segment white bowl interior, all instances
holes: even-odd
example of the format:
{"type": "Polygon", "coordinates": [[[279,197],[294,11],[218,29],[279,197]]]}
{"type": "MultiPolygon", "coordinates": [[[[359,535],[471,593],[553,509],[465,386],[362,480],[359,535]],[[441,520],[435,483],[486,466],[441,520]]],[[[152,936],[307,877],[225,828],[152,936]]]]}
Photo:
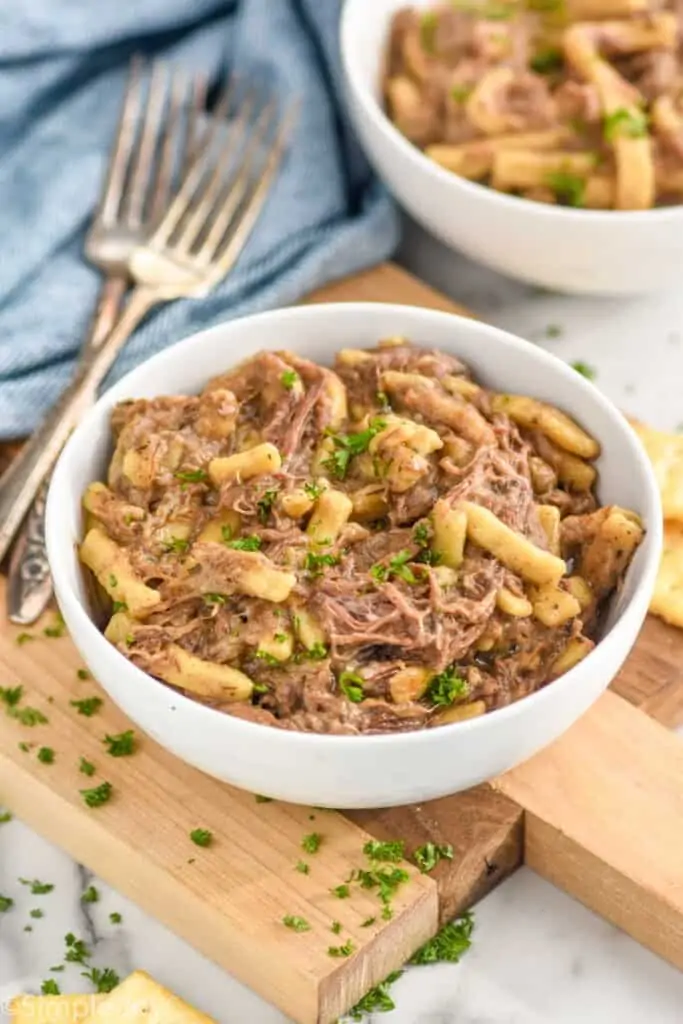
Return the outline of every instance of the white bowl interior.
{"type": "Polygon", "coordinates": [[[655,481],[642,447],[622,417],[592,384],[548,353],[488,325],[438,312],[410,307],[373,304],[342,304],[284,310],[218,326],[167,349],[124,378],[98,402],[72,436],[55,470],[48,503],[48,549],[58,598],[74,640],[94,673],[126,711],[157,740],[206,771],[243,786],[288,799],[339,806],[380,806],[465,788],[514,764],[562,731],[611,680],[598,656],[605,640],[586,661],[549,686],[522,701],[478,719],[434,730],[390,736],[331,737],[281,731],[238,720],[196,704],[136,669],[105,640],[89,617],[85,588],[75,549],[82,533],[81,496],[89,482],[103,477],[111,448],[109,418],[113,405],[124,398],[197,392],[210,377],[263,348],[289,348],[313,360],[329,364],[338,348],[372,346],[383,336],[403,334],[416,343],[444,349],[460,356],[484,384],[553,401],[603,442],[599,461],[601,501],[635,509],[648,525],[648,531],[604,626],[614,643],[613,664],[624,657],[643,618],[654,580],[661,540],[661,514],[655,481]],[[414,769],[425,746],[438,752],[447,738],[470,734],[484,754],[463,765],[432,764],[441,781],[417,778],[414,769]],[[391,778],[373,781],[368,791],[368,772],[389,746],[395,749],[391,778]],[[283,766],[269,786],[263,778],[263,753],[283,766]],[[577,680],[593,660],[595,677],[582,698],[577,680]],[[544,707],[550,710],[564,692],[567,709],[543,722],[544,707]],[[243,744],[243,766],[230,761],[232,740],[243,744]],[[535,717],[534,729],[514,737],[528,713],[535,717]],[[319,778],[312,777],[305,760],[308,751],[316,764],[319,778]],[[486,735],[492,733],[501,737],[486,751],[486,735]],[[402,758],[414,748],[417,760],[402,758]],[[286,773],[299,774],[293,783],[286,773]],[[345,752],[353,753],[353,768],[345,752]]]}

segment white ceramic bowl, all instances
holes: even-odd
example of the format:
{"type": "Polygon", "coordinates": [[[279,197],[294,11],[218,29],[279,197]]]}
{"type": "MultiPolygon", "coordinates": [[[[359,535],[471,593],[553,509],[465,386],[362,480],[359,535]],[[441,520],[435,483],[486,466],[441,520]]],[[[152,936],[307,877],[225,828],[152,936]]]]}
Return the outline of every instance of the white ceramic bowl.
{"type": "Polygon", "coordinates": [[[289,801],[335,807],[374,807],[421,801],[458,791],[496,776],[548,744],[572,724],[611,682],[634,642],[646,612],[656,572],[661,544],[661,513],[656,483],[640,444],[622,416],[597,389],[569,367],[541,349],[487,325],[435,311],[393,305],[341,304],[287,309],[230,322],[191,337],[149,360],[108,391],[73,434],[58,463],[50,490],[47,513],[47,543],[57,597],[71,635],[91,671],[111,697],[138,726],[169,750],[201,770],[240,787],[289,801]],[[316,361],[330,363],[335,351],[345,346],[373,346],[380,337],[399,334],[461,356],[479,378],[490,385],[550,400],[577,418],[604,446],[599,463],[601,500],[635,509],[643,516],[648,532],[609,616],[604,638],[586,659],[551,685],[515,704],[473,720],[421,732],[373,736],[326,736],[283,731],[239,720],[191,701],[138,669],[107,642],[91,620],[76,552],[82,529],[80,498],[88,482],[102,478],[111,448],[109,418],[114,403],[126,398],[197,392],[209,378],[264,347],[288,348],[316,361]]]}
{"type": "MultiPolygon", "coordinates": [[[[346,0],[341,22],[341,42],[350,113],[367,155],[396,198],[424,227],[450,246],[506,274],[546,288],[567,292],[615,295],[645,293],[679,284],[683,262],[683,205],[640,212],[586,211],[540,204],[503,194],[447,172],[425,156],[395,129],[380,107],[381,66],[392,14],[406,5],[404,0],[346,0]]],[[[431,6],[435,0],[412,0],[416,6],[431,6]]]]}

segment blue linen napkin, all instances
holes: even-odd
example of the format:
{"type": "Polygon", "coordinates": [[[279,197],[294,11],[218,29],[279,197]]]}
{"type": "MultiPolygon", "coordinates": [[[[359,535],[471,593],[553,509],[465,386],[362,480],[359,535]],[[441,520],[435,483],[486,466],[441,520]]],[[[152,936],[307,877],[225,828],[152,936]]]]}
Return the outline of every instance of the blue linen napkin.
{"type": "Polygon", "coordinates": [[[209,73],[214,84],[229,70],[272,86],[281,99],[301,97],[300,113],[290,150],[258,224],[231,276],[207,299],[181,301],[162,308],[142,325],[114,367],[109,384],[154,352],[192,332],[233,317],[292,302],[323,283],[375,263],[390,254],[397,241],[397,218],[390,199],[372,174],[350,131],[341,102],[341,71],[338,50],[339,0],[123,0],[93,4],[91,0],[34,0],[0,6],[0,216],[0,439],[28,434],[67,383],[96,298],[100,277],[82,258],[84,234],[98,195],[122,100],[129,58],[135,53],[157,56],[209,73]]]}

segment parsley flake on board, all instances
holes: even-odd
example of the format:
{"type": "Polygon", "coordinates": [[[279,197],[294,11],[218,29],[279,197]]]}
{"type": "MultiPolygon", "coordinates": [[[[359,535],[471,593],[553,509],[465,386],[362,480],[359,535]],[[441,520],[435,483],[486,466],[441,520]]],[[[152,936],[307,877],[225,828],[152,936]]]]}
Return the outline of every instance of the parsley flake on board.
{"type": "Polygon", "coordinates": [[[47,638],[59,638],[64,637],[67,633],[66,625],[63,618],[59,612],[56,612],[53,618],[52,624],[44,628],[43,633],[47,638]]]}
{"type": "Polygon", "coordinates": [[[55,759],[55,753],[53,749],[48,747],[41,747],[37,753],[37,760],[44,764],[53,764],[55,759]]]}
{"type": "Polygon", "coordinates": [[[20,685],[12,688],[0,687],[0,701],[5,704],[6,708],[9,709],[16,707],[23,697],[23,687],[20,685]]]}
{"type": "Polygon", "coordinates": [[[133,730],[127,730],[119,734],[111,735],[107,734],[102,741],[107,747],[107,753],[114,757],[131,756],[135,751],[135,735],[133,730]]]}
{"type": "Polygon", "coordinates": [[[195,845],[202,847],[207,847],[211,845],[213,839],[213,835],[211,831],[206,829],[197,828],[190,832],[190,838],[195,845]]]}
{"type": "Polygon", "coordinates": [[[330,435],[334,448],[330,455],[323,463],[337,479],[344,479],[347,474],[351,458],[367,451],[370,443],[376,435],[386,428],[386,421],[379,419],[372,419],[367,429],[353,434],[334,434],[330,435]]]}
{"type": "Polygon", "coordinates": [[[376,916],[372,916],[367,918],[361,923],[360,927],[365,928],[372,926],[376,921],[376,916]]]}
{"type": "Polygon", "coordinates": [[[258,803],[266,803],[273,802],[273,798],[268,797],[260,794],[255,794],[255,801],[258,803]]]}
{"type": "Polygon", "coordinates": [[[333,921],[331,926],[331,930],[334,934],[338,934],[341,932],[342,928],[341,922],[337,921],[333,921]]]}
{"type": "Polygon", "coordinates": [[[340,899],[350,898],[350,889],[348,884],[341,884],[331,890],[332,894],[340,899]]]}
{"type": "Polygon", "coordinates": [[[48,718],[42,712],[35,708],[29,706],[20,708],[12,708],[9,712],[11,716],[16,719],[19,723],[28,727],[36,727],[34,726],[48,723],[48,718]]]}
{"type": "Polygon", "coordinates": [[[95,765],[88,761],[83,757],[81,755],[79,762],[79,771],[87,776],[91,776],[94,775],[96,770],[95,765]]]}
{"type": "Polygon", "coordinates": [[[310,866],[306,862],[299,860],[295,867],[296,871],[303,874],[310,874],[310,866]]]}
{"type": "Polygon", "coordinates": [[[293,915],[285,915],[282,919],[282,923],[288,928],[296,932],[305,932],[311,930],[311,926],[304,917],[293,915]]]}
{"type": "Polygon", "coordinates": [[[82,681],[90,680],[91,676],[88,670],[84,668],[79,668],[76,673],[78,679],[82,681]]]}
{"type": "Polygon", "coordinates": [[[323,837],[318,833],[314,832],[303,837],[301,844],[302,848],[309,854],[314,854],[319,850],[323,837]]]}
{"type": "Polygon", "coordinates": [[[398,862],[404,859],[404,850],[405,844],[403,840],[391,841],[384,842],[375,840],[370,840],[363,846],[363,852],[370,860],[389,862],[398,862]]]}
{"type": "Polygon", "coordinates": [[[111,782],[105,781],[98,786],[90,789],[84,789],[80,790],[83,799],[87,806],[91,808],[97,808],[107,803],[110,799],[112,794],[113,788],[111,782]]]}
{"type": "Polygon", "coordinates": [[[87,904],[95,903],[99,901],[99,893],[94,885],[90,885],[81,895],[81,902],[87,904]]]}
{"type": "Polygon", "coordinates": [[[355,947],[352,941],[349,939],[343,945],[336,947],[332,946],[328,947],[328,955],[333,958],[346,957],[350,956],[355,951],[355,947]]]}
{"type": "Polygon", "coordinates": [[[338,678],[338,683],[340,691],[346,696],[348,700],[354,703],[360,703],[364,698],[364,679],[359,673],[350,671],[343,671],[338,678]]]}
{"type": "Polygon", "coordinates": [[[428,873],[443,859],[453,860],[454,852],[452,844],[445,844],[439,845],[432,842],[428,842],[416,848],[413,854],[413,859],[422,873],[428,873]]]}
{"type": "Polygon", "coordinates": [[[45,979],[41,985],[41,994],[46,995],[52,995],[59,996],[61,993],[60,987],[54,979],[45,979]]]}
{"type": "Polygon", "coordinates": [[[70,705],[77,709],[78,714],[88,717],[92,717],[103,706],[103,699],[97,696],[94,696],[82,699],[70,701],[70,705]]]}
{"type": "Polygon", "coordinates": [[[467,696],[469,689],[467,682],[457,671],[453,665],[431,678],[424,696],[435,706],[450,705],[458,699],[467,696]]]}
{"type": "Polygon", "coordinates": [[[18,646],[22,646],[34,640],[35,640],[35,635],[28,632],[21,632],[15,637],[15,642],[18,646]]]}

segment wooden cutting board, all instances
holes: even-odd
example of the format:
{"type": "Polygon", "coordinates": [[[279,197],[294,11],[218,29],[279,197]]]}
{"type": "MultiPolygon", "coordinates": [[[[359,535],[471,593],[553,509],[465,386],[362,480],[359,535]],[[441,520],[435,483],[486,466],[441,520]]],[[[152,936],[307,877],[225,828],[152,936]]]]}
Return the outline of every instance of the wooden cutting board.
{"type": "MultiPolygon", "coordinates": [[[[133,757],[112,759],[105,751],[101,739],[130,725],[106,697],[101,711],[89,719],[78,714],[70,701],[99,693],[95,681],[79,679],[80,660],[69,638],[46,639],[41,624],[31,631],[34,639],[18,644],[19,628],[0,624],[0,686],[24,685],[24,702],[42,711],[49,721],[30,729],[9,715],[0,714],[0,802],[301,1024],[328,1024],[409,957],[443,922],[478,899],[524,862],[679,967],[683,967],[683,746],[667,728],[683,722],[683,634],[649,618],[629,661],[611,689],[562,739],[530,761],[486,786],[419,806],[342,814],[257,800],[190,769],[143,736],[133,757]],[[405,839],[408,851],[427,841],[452,844],[456,854],[427,877],[416,873],[398,893],[393,920],[382,921],[376,896],[355,887],[350,899],[337,899],[330,891],[366,862],[361,849],[369,837],[405,839]],[[79,791],[105,780],[113,785],[112,801],[96,809],[86,808],[79,791]],[[304,916],[313,928],[300,935],[283,927],[285,914],[304,916]],[[215,840],[208,849],[194,846],[188,835],[196,827],[212,830],[215,840]],[[300,848],[303,835],[316,831],[323,837],[319,852],[309,856],[300,848]],[[328,947],[344,944],[350,938],[357,951],[348,958],[330,957],[328,947]],[[77,770],[80,756],[94,763],[98,772],[90,779],[77,770]],[[54,764],[42,764],[36,756],[41,745],[55,749],[54,764]],[[309,875],[294,869],[300,858],[310,863],[309,875]],[[343,925],[338,935],[330,931],[333,920],[343,925]],[[378,917],[371,927],[360,926],[367,917],[378,917]]],[[[394,301],[454,310],[452,303],[394,266],[384,266],[327,288],[310,301],[394,301]]]]}

